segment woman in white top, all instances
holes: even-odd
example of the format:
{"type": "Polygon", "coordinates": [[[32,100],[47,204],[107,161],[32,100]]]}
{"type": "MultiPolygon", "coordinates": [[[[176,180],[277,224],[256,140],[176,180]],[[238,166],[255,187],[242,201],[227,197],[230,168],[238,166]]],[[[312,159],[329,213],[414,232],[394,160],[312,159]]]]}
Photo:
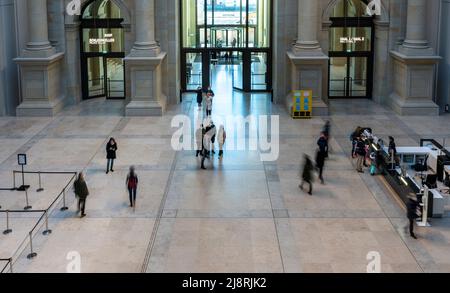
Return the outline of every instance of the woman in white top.
{"type": "Polygon", "coordinates": [[[223,125],[221,125],[218,132],[217,139],[219,146],[219,157],[222,158],[223,156],[223,147],[225,143],[226,139],[226,132],[223,125]]]}

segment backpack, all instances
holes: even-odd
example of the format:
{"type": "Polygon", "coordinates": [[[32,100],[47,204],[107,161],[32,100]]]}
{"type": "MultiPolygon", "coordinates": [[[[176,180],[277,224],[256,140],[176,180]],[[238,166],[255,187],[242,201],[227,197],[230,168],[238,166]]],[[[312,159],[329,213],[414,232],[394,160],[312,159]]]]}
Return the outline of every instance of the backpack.
{"type": "Polygon", "coordinates": [[[129,176],[128,181],[128,188],[133,189],[137,188],[137,180],[138,182],[137,176],[129,176]]]}

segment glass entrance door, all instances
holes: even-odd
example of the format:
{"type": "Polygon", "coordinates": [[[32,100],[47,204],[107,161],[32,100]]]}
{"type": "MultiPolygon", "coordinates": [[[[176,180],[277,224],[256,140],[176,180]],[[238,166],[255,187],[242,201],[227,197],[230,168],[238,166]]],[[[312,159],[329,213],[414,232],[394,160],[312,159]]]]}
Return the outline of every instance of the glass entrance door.
{"type": "Polygon", "coordinates": [[[87,57],[87,69],[88,77],[87,82],[88,94],[87,98],[105,97],[109,99],[121,99],[125,98],[124,73],[124,66],[122,58],[110,58],[102,56],[95,57],[87,57]]]}
{"type": "Polygon", "coordinates": [[[122,58],[103,58],[106,60],[107,84],[107,98],[112,99],[120,99],[125,97],[124,74],[124,66],[122,58]]]}
{"type": "Polygon", "coordinates": [[[88,81],[88,98],[102,97],[106,95],[105,71],[104,64],[104,57],[91,57],[87,59],[88,81]]]}
{"type": "Polygon", "coordinates": [[[362,98],[370,96],[369,95],[368,87],[369,57],[362,57],[349,56],[345,57],[330,57],[329,97],[334,98],[342,98],[349,97],[362,98]]]}

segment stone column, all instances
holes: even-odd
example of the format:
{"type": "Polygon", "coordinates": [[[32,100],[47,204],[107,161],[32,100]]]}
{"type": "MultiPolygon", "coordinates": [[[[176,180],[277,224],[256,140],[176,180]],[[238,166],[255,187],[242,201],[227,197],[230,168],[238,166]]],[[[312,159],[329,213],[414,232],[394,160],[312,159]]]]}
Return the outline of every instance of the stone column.
{"type": "Polygon", "coordinates": [[[64,107],[64,96],[61,84],[61,74],[63,53],[57,53],[50,43],[48,37],[47,4],[47,0],[27,0],[27,6],[29,25],[29,40],[25,49],[19,57],[15,59],[21,69],[22,103],[18,106],[16,111],[18,116],[52,116],[64,107]]]}
{"type": "Polygon", "coordinates": [[[427,28],[427,0],[408,0],[407,17],[406,38],[403,44],[399,47],[398,51],[391,51],[391,56],[393,60],[394,75],[393,90],[388,100],[388,104],[400,115],[439,115],[439,108],[433,100],[435,77],[435,71],[436,65],[441,58],[435,54],[434,49],[430,47],[426,36],[427,28]]]}
{"type": "Polygon", "coordinates": [[[297,41],[294,47],[294,51],[298,53],[312,53],[321,54],[322,52],[317,36],[318,28],[318,22],[319,18],[318,7],[317,1],[311,0],[298,0],[298,36],[297,41]]]}
{"type": "Polygon", "coordinates": [[[28,0],[28,14],[29,41],[26,48],[25,55],[34,56],[34,57],[38,56],[47,57],[55,53],[55,49],[51,45],[49,41],[48,34],[47,7],[47,0],[28,0]]]}
{"type": "Polygon", "coordinates": [[[162,115],[165,110],[167,100],[162,91],[161,65],[167,54],[162,52],[155,39],[154,12],[154,0],[135,0],[135,26],[136,38],[133,48],[130,53],[125,59],[126,66],[130,73],[131,85],[130,101],[126,107],[126,116],[157,116],[162,115]]]}
{"type": "Polygon", "coordinates": [[[407,16],[406,39],[400,49],[401,53],[412,55],[412,54],[429,55],[433,55],[434,52],[432,48],[429,47],[429,43],[427,39],[427,0],[408,0],[407,16]]]}
{"type": "Polygon", "coordinates": [[[297,90],[313,90],[313,116],[328,115],[328,96],[327,92],[328,76],[328,58],[323,52],[318,40],[319,20],[319,8],[320,2],[313,0],[298,0],[298,37],[296,42],[291,51],[286,52],[290,61],[291,73],[291,92],[286,98],[286,105],[289,112],[291,112],[293,103],[292,96],[292,91],[297,90]]]}
{"type": "Polygon", "coordinates": [[[133,55],[147,56],[151,55],[156,56],[161,52],[160,48],[155,40],[154,7],[154,0],[135,0],[135,26],[136,38],[133,49],[133,55]]]}

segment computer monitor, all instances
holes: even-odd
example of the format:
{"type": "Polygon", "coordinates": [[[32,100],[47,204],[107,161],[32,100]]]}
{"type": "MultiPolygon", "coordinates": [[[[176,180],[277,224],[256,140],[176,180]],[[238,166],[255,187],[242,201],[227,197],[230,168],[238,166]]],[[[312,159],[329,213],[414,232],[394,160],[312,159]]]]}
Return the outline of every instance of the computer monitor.
{"type": "Polygon", "coordinates": [[[428,187],[428,188],[433,189],[437,188],[437,174],[428,174],[425,181],[425,185],[429,186],[428,187]]]}

